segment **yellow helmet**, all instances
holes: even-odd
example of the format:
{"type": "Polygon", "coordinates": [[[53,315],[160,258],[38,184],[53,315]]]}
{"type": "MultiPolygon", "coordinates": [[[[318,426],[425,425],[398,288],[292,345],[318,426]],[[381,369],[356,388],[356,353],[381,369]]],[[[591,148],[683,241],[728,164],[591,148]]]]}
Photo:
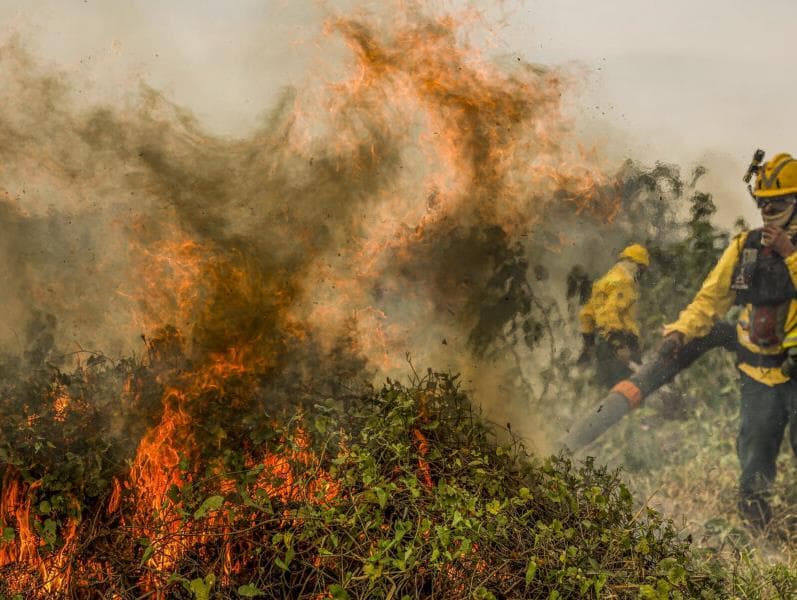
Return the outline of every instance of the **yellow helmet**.
{"type": "Polygon", "coordinates": [[[793,194],[797,194],[797,161],[790,154],[780,153],[764,164],[758,169],[753,196],[766,198],[793,194]]]}
{"type": "Polygon", "coordinates": [[[618,256],[618,258],[626,258],[640,265],[648,267],[650,262],[649,258],[649,254],[646,248],[639,244],[632,244],[623,249],[618,256]]]}

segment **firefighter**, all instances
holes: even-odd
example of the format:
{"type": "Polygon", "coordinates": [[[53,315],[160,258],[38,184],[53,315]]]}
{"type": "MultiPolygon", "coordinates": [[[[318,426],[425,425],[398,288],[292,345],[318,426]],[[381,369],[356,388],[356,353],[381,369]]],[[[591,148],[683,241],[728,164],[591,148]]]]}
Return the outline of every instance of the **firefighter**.
{"type": "Polygon", "coordinates": [[[748,173],[747,180],[756,172],[755,189],[749,188],[761,212],[763,227],[737,235],[722,255],[691,303],[681,312],[677,321],[664,327],[665,343],[675,351],[692,339],[703,336],[734,304],[742,307],[736,328],[737,346],[737,364],[741,379],[740,427],[736,445],[741,468],[738,505],[742,518],[755,528],[764,529],[772,517],[768,498],[770,486],[776,475],[776,460],[787,423],[792,450],[797,453],[797,274],[797,209],[797,160],[782,152],[759,167],[764,154],[759,151],[748,173]]]}
{"type": "Polygon", "coordinates": [[[595,359],[596,367],[596,382],[607,387],[631,375],[631,363],[640,361],[639,325],[637,319],[637,305],[639,298],[638,280],[649,264],[649,254],[645,247],[638,244],[632,244],[623,249],[618,256],[618,261],[604,276],[594,283],[590,296],[580,312],[580,327],[583,340],[583,350],[578,360],[578,365],[584,365],[595,359]]]}

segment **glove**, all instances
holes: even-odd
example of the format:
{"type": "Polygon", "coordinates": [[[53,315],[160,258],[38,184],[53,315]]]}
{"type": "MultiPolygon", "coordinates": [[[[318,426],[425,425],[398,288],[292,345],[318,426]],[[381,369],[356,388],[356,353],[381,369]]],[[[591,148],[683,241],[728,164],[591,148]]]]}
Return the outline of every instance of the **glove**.
{"type": "Polygon", "coordinates": [[[622,362],[626,364],[630,363],[632,359],[632,355],[631,350],[628,346],[624,345],[618,345],[613,348],[615,356],[622,362]]]}
{"type": "Polygon", "coordinates": [[[583,346],[581,353],[575,363],[579,366],[585,366],[592,361],[594,350],[595,338],[594,334],[582,334],[583,346]]]}
{"type": "Polygon", "coordinates": [[[639,361],[639,340],[635,335],[629,332],[617,331],[609,334],[608,340],[616,358],[626,364],[639,361]]]}
{"type": "Polygon", "coordinates": [[[657,350],[658,356],[662,358],[674,358],[685,344],[685,336],[682,332],[676,331],[672,331],[663,338],[657,350]]]}

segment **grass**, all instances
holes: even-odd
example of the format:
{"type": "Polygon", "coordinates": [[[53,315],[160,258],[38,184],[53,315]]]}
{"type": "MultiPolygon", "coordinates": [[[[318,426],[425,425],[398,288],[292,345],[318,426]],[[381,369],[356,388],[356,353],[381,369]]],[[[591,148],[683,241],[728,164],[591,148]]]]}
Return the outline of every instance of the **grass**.
{"type": "MultiPolygon", "coordinates": [[[[778,461],[778,476],[773,489],[773,521],[765,532],[752,531],[741,520],[736,509],[739,466],[735,450],[739,399],[738,380],[732,357],[715,350],[677,378],[671,388],[687,399],[685,416],[672,420],[656,397],[650,398],[647,406],[631,415],[580,454],[594,456],[596,461],[622,469],[623,480],[640,503],[645,502],[671,519],[683,538],[690,540],[694,554],[722,565],[727,574],[727,595],[736,598],[791,598],[797,596],[797,495],[797,466],[788,441],[784,441],[778,461]]],[[[578,378],[584,408],[601,395],[589,385],[589,372],[578,378]]],[[[572,405],[563,419],[572,418],[579,409],[572,405]]]]}

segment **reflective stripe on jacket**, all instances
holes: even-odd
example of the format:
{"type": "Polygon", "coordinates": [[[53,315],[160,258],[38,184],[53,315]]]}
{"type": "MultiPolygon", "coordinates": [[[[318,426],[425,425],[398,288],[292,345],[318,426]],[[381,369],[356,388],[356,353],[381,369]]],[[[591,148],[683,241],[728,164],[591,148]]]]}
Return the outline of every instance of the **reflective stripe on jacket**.
{"type": "MultiPolygon", "coordinates": [[[[744,231],[733,239],[703,283],[692,302],[680,314],[678,320],[665,326],[664,335],[677,330],[686,336],[686,341],[706,335],[714,323],[726,314],[734,302],[735,294],[731,287],[733,273],[748,234],[744,231]]],[[[789,304],[784,327],[783,341],[779,344],[765,347],[756,345],[750,341],[748,327],[751,311],[751,305],[744,305],[737,324],[737,337],[740,345],[756,355],[771,356],[781,354],[790,346],[797,346],[797,299],[792,299],[789,304]]],[[[738,368],[755,380],[770,386],[787,382],[789,378],[782,374],[779,367],[759,367],[741,361],[738,368]]],[[[791,280],[797,288],[797,252],[784,259],[791,280]]]]}

